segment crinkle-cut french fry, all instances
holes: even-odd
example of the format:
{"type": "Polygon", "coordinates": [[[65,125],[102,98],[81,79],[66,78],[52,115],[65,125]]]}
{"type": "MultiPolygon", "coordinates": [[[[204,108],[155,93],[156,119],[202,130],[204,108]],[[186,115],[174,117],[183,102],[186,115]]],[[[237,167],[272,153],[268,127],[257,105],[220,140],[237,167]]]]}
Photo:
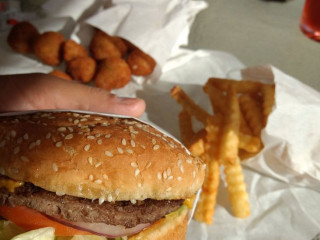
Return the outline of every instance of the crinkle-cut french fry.
{"type": "Polygon", "coordinates": [[[227,115],[224,116],[224,125],[222,131],[220,147],[220,159],[224,165],[226,163],[234,164],[238,156],[239,139],[240,117],[240,110],[238,101],[237,94],[233,86],[231,86],[227,93],[228,98],[227,107],[227,115]]]}
{"type": "Polygon", "coordinates": [[[217,88],[212,85],[205,85],[203,88],[204,92],[208,94],[210,101],[214,114],[218,113],[218,112],[223,114],[224,115],[226,114],[226,110],[225,105],[227,101],[227,98],[223,91],[217,88]]]}
{"type": "Polygon", "coordinates": [[[263,126],[265,126],[267,122],[267,119],[273,108],[275,99],[274,100],[275,92],[275,88],[274,84],[264,84],[261,89],[263,102],[262,104],[263,112],[263,126]]]}
{"type": "Polygon", "coordinates": [[[263,127],[262,113],[260,104],[248,94],[244,94],[240,96],[239,101],[241,110],[251,129],[254,135],[259,137],[262,129],[263,127]]]}
{"type": "Polygon", "coordinates": [[[196,133],[194,135],[191,140],[191,141],[187,146],[187,147],[193,156],[199,156],[203,155],[205,151],[205,147],[206,137],[207,134],[205,129],[201,129],[196,133]]]}
{"type": "Polygon", "coordinates": [[[248,194],[246,190],[246,185],[244,181],[244,177],[242,171],[242,167],[241,167],[239,159],[238,158],[235,164],[226,164],[224,167],[224,171],[226,178],[227,186],[227,190],[229,195],[229,199],[231,203],[232,209],[235,216],[239,218],[245,218],[249,216],[250,214],[250,206],[248,194]]]}
{"type": "Polygon", "coordinates": [[[207,123],[207,119],[212,117],[212,115],[211,115],[203,109],[190,98],[179,86],[176,86],[171,89],[171,96],[180,104],[181,104],[184,109],[189,112],[190,115],[192,115],[198,120],[203,123],[207,123]]]}
{"type": "Polygon", "coordinates": [[[194,214],[194,217],[197,221],[206,223],[207,225],[211,225],[213,221],[213,217],[215,210],[216,201],[218,190],[220,179],[220,165],[218,159],[207,159],[206,177],[203,185],[199,200],[197,204],[196,210],[194,214]]]}
{"type": "Polygon", "coordinates": [[[248,159],[249,158],[253,157],[257,155],[257,153],[249,152],[247,152],[247,151],[243,149],[239,149],[239,157],[241,161],[244,161],[248,159]]]}
{"type": "Polygon", "coordinates": [[[242,80],[240,81],[228,79],[214,78],[209,78],[206,84],[204,85],[212,85],[222,90],[226,91],[229,87],[231,85],[235,88],[236,92],[241,93],[254,93],[259,92],[262,84],[258,82],[247,80],[242,80]]]}
{"type": "Polygon", "coordinates": [[[183,109],[179,114],[179,121],[180,135],[182,143],[187,146],[191,143],[191,139],[194,137],[195,133],[193,130],[192,125],[192,121],[191,116],[187,111],[183,109]]]}
{"type": "Polygon", "coordinates": [[[262,146],[260,138],[253,136],[241,133],[239,135],[239,148],[251,153],[256,153],[260,150],[262,146]]]}
{"type": "MultiPolygon", "coordinates": [[[[206,84],[203,88],[205,92],[209,95],[209,97],[211,104],[214,113],[221,113],[224,115],[228,114],[227,113],[226,103],[227,101],[227,97],[222,90],[219,89],[210,84],[206,84]]],[[[252,132],[246,121],[243,116],[242,112],[240,110],[240,131],[246,134],[252,134],[252,132]]]]}

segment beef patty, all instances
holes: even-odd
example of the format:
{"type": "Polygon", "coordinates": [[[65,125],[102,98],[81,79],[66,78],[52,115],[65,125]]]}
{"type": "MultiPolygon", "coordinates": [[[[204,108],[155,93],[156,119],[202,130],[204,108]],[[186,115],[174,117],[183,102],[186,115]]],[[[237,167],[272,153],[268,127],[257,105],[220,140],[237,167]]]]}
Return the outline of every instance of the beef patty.
{"type": "Polygon", "coordinates": [[[0,188],[0,205],[12,206],[25,206],[52,217],[60,217],[66,220],[74,222],[95,222],[104,223],[112,225],[122,225],[126,227],[133,227],[141,223],[151,223],[163,217],[167,214],[176,210],[183,204],[183,200],[159,200],[147,199],[142,201],[138,201],[134,204],[129,201],[103,202],[99,204],[98,200],[93,200],[70,196],[67,195],[59,196],[52,192],[47,191],[41,188],[37,187],[30,183],[25,183],[24,185],[15,189],[14,193],[9,192],[6,188],[0,188]]]}

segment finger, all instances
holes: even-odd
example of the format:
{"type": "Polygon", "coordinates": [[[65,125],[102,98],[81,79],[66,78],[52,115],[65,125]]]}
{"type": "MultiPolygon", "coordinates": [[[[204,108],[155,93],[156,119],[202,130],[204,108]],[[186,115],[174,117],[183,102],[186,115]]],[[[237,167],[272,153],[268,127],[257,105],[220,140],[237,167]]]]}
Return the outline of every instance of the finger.
{"type": "Polygon", "coordinates": [[[73,109],[93,111],[117,114],[126,115],[137,117],[142,115],[145,109],[145,103],[142,99],[126,98],[120,98],[102,89],[97,88],[81,84],[77,82],[66,81],[46,74],[24,74],[22,75],[18,75],[0,76],[0,111],[16,111],[40,109],[73,109]]]}

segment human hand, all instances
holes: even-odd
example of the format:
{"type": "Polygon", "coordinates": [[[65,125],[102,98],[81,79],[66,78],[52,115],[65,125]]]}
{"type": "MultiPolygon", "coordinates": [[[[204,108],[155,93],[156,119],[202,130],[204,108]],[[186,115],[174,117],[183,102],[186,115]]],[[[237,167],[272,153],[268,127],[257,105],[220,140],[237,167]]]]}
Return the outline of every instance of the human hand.
{"type": "Polygon", "coordinates": [[[77,82],[64,80],[47,74],[37,73],[30,74],[8,75],[0,75],[0,112],[32,110],[49,109],[68,109],[92,111],[126,115],[136,117],[141,116],[145,110],[145,104],[144,100],[135,98],[121,98],[102,89],[81,84],[77,82]]]}

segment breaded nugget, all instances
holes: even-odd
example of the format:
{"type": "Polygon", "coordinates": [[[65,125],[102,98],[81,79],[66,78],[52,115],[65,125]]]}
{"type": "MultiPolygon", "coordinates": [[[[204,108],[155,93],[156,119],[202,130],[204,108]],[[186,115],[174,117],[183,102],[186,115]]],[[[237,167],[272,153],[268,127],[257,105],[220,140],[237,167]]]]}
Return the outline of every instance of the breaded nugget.
{"type": "Polygon", "coordinates": [[[102,30],[97,30],[94,35],[90,43],[90,47],[89,47],[92,54],[93,58],[99,61],[107,58],[116,57],[120,58],[121,57],[121,53],[120,51],[113,42],[111,37],[107,34],[101,31],[102,30]]]}
{"type": "Polygon", "coordinates": [[[96,86],[105,89],[109,91],[113,89],[121,88],[128,84],[131,78],[131,72],[129,67],[127,63],[121,58],[109,58],[100,62],[94,81],[95,81],[96,86]]]}
{"type": "Polygon", "coordinates": [[[79,57],[84,57],[88,56],[87,50],[81,45],[70,39],[66,41],[65,42],[63,46],[63,57],[66,62],[67,60],[67,62],[79,57]]]}
{"type": "Polygon", "coordinates": [[[73,79],[81,81],[84,83],[90,82],[93,78],[96,70],[96,62],[93,58],[89,57],[79,57],[67,62],[67,72],[71,75],[73,79]]]}
{"type": "Polygon", "coordinates": [[[156,65],[156,63],[154,59],[149,55],[138,49],[135,49],[129,53],[126,60],[130,68],[133,75],[141,76],[145,76],[151,74],[153,71],[156,65]]]}
{"type": "Polygon", "coordinates": [[[35,55],[39,58],[46,64],[54,66],[56,66],[60,64],[62,59],[62,47],[65,40],[64,36],[61,33],[57,32],[50,31],[42,34],[35,38],[33,46],[35,55]]]}
{"type": "Polygon", "coordinates": [[[55,76],[62,79],[67,80],[71,80],[72,82],[72,78],[66,73],[62,71],[58,70],[54,70],[49,73],[47,74],[54,76],[55,76]]]}
{"type": "Polygon", "coordinates": [[[112,36],[112,41],[117,48],[118,48],[120,52],[122,57],[123,57],[127,54],[128,48],[126,44],[123,39],[117,36],[112,36]]]}
{"type": "Polygon", "coordinates": [[[39,34],[38,30],[30,23],[25,21],[24,21],[17,24],[12,27],[7,38],[7,42],[12,49],[18,52],[23,54],[32,53],[33,51],[32,42],[39,34]]]}

